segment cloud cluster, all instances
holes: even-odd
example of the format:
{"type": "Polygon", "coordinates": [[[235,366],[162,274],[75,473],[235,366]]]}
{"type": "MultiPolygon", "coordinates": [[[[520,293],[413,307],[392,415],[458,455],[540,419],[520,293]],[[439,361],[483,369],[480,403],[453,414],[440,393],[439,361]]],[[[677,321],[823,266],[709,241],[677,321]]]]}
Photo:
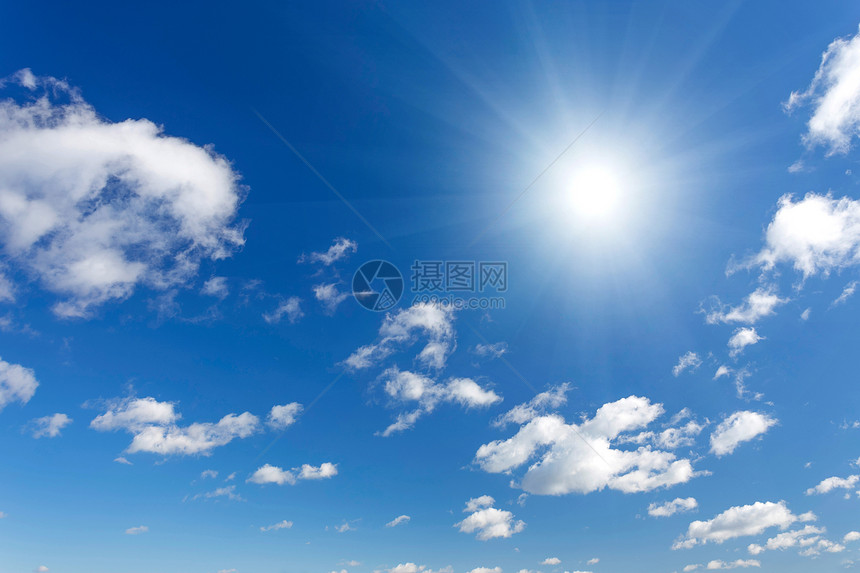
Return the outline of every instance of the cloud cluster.
{"type": "Polygon", "coordinates": [[[338,474],[337,465],[328,462],[324,462],[319,466],[313,466],[308,464],[304,464],[291,470],[285,470],[277,466],[266,464],[257,469],[246,481],[250,483],[261,484],[294,485],[300,480],[317,480],[330,478],[338,474]]]}
{"type": "Polygon", "coordinates": [[[652,404],[647,398],[631,396],[601,406],[592,419],[585,419],[581,424],[567,424],[561,416],[552,414],[535,417],[523,425],[513,437],[482,445],[476,453],[475,461],[483,470],[493,473],[508,473],[538,456],[539,460],[529,465],[518,486],[527,492],[544,495],[559,495],[573,492],[586,494],[607,487],[628,493],[647,491],[686,482],[697,475],[689,459],[677,459],[674,453],[643,446],[634,451],[624,450],[613,447],[613,443],[621,433],[644,428],[663,414],[662,404],[652,404]]]}
{"type": "Polygon", "coordinates": [[[798,530],[783,532],[767,540],[764,545],[750,544],[747,549],[753,555],[758,555],[768,550],[783,550],[791,548],[800,548],[799,554],[803,556],[817,556],[823,551],[831,553],[838,553],[845,550],[845,546],[826,539],[822,537],[826,530],[812,525],[808,525],[798,530]]]}
{"type": "Polygon", "coordinates": [[[668,517],[678,513],[693,511],[699,507],[696,499],[692,497],[687,498],[677,498],[671,501],[661,504],[651,503],[648,508],[648,514],[653,517],[668,517]]]}
{"type": "Polygon", "coordinates": [[[496,501],[490,496],[486,495],[470,499],[466,504],[464,511],[469,514],[465,519],[455,524],[462,533],[476,533],[477,539],[484,541],[495,538],[508,538],[524,529],[525,523],[519,520],[515,520],[513,515],[510,511],[502,510],[492,507],[496,501]]]}
{"type": "Polygon", "coordinates": [[[814,521],[816,517],[811,512],[797,516],[788,509],[784,501],[778,502],[756,502],[750,505],[731,507],[710,520],[704,521],[693,521],[689,526],[686,534],[673,545],[672,549],[689,548],[699,544],[715,543],[720,544],[728,540],[744,536],[758,535],[770,528],[777,527],[784,530],[796,522],[814,521]]]}
{"type": "Polygon", "coordinates": [[[434,411],[437,406],[443,403],[455,403],[467,408],[475,408],[486,407],[501,402],[502,398],[493,391],[483,387],[470,378],[451,378],[445,383],[438,383],[428,376],[408,371],[401,371],[396,366],[384,371],[380,379],[384,384],[384,389],[388,397],[396,404],[417,403],[417,408],[411,411],[399,414],[394,422],[380,434],[386,437],[396,432],[411,428],[420,417],[434,411]]]}
{"type": "Polygon", "coordinates": [[[785,106],[786,110],[791,111],[803,105],[812,104],[813,111],[808,123],[808,130],[804,138],[805,143],[810,146],[822,145],[828,148],[827,155],[844,154],[850,150],[853,138],[860,133],[860,33],[850,38],[838,38],[832,42],[822,56],[820,65],[807,89],[801,92],[792,92],[785,106]]]}
{"type": "Polygon", "coordinates": [[[234,221],[244,193],[229,162],[206,147],[197,146],[186,140],[165,135],[161,127],[146,119],[111,122],[104,119],[74,90],[56,79],[17,75],[17,82],[33,92],[31,100],[20,104],[11,99],[0,102],[0,236],[0,246],[9,261],[37,280],[44,288],[63,297],[52,309],[60,317],[85,317],[105,302],[127,299],[140,284],[159,292],[186,285],[195,277],[202,259],[222,260],[243,244],[243,227],[234,221]]]}

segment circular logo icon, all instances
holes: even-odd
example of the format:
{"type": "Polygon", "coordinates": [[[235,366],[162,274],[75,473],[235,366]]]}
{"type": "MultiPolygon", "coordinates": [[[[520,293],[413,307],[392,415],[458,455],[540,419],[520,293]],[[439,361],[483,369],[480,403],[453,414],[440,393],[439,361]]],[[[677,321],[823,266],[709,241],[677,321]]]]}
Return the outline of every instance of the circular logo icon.
{"type": "Polygon", "coordinates": [[[382,260],[376,260],[367,262],[360,266],[353,277],[352,288],[355,299],[364,307],[372,311],[386,311],[398,303],[404,291],[404,280],[399,270],[392,263],[382,260]]]}

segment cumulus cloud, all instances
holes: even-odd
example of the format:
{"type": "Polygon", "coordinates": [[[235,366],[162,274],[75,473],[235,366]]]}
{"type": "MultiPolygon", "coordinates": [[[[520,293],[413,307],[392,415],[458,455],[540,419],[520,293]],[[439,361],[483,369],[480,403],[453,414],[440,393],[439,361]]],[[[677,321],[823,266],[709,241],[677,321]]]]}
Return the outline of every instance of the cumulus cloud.
{"type": "Polygon", "coordinates": [[[52,438],[60,436],[62,429],[72,423],[72,419],[64,413],[56,413],[55,414],[35,419],[30,422],[33,437],[36,438],[48,437],[52,438]]]}
{"type": "Polygon", "coordinates": [[[260,532],[265,532],[292,528],[294,522],[286,520],[267,526],[260,527],[260,532]]]}
{"type": "Polygon", "coordinates": [[[454,349],[456,343],[453,325],[454,313],[452,307],[427,303],[423,303],[386,315],[379,332],[379,339],[376,343],[360,347],[345,360],[345,364],[353,369],[365,369],[380,362],[392,354],[397,347],[414,343],[420,333],[429,340],[419,355],[419,361],[426,366],[439,369],[445,366],[447,358],[454,349]]]}
{"type": "Polygon", "coordinates": [[[567,394],[571,388],[570,383],[563,383],[537,395],[529,401],[518,405],[496,419],[493,423],[494,426],[502,428],[509,424],[522,424],[527,422],[544,413],[554,410],[567,403],[567,394]]]}
{"type": "Polygon", "coordinates": [[[787,507],[784,501],[776,502],[759,502],[749,505],[731,507],[710,520],[704,521],[693,521],[689,526],[686,534],[673,545],[673,549],[688,548],[701,544],[705,544],[710,542],[720,544],[728,540],[739,537],[757,535],[772,527],[777,527],[784,530],[796,522],[812,521],[816,519],[815,514],[809,513],[798,516],[792,513],[787,507]]]}
{"type": "Polygon", "coordinates": [[[248,411],[238,415],[229,413],[216,423],[195,423],[182,427],[176,423],[181,416],[175,411],[175,404],[168,402],[160,402],[150,397],[145,398],[129,398],[114,400],[108,404],[108,410],[91,421],[90,427],[99,431],[125,430],[133,435],[132,442],[126,450],[127,453],[149,452],[164,455],[187,455],[198,454],[207,455],[216,447],[225,445],[236,438],[246,438],[260,430],[260,420],[248,411]]]}
{"type": "Polygon", "coordinates": [[[789,301],[779,297],[774,291],[773,287],[760,287],[748,295],[742,305],[733,307],[721,304],[717,297],[712,299],[712,308],[706,313],[706,322],[710,324],[725,323],[733,323],[754,324],[762,318],[773,315],[776,307],[789,301]]]}
{"type": "Polygon", "coordinates": [[[385,392],[394,404],[417,403],[417,409],[399,414],[394,422],[380,434],[386,436],[411,428],[420,417],[434,411],[437,406],[443,403],[456,403],[468,409],[487,407],[502,401],[501,397],[491,390],[483,387],[470,378],[451,378],[445,383],[438,383],[428,376],[392,367],[384,372],[380,378],[384,385],[385,392]]]}
{"type": "Polygon", "coordinates": [[[823,494],[827,493],[836,489],[851,489],[855,487],[860,479],[860,475],[852,475],[845,478],[836,477],[836,476],[824,479],[817,485],[806,490],[806,495],[823,494]]]}
{"type": "Polygon", "coordinates": [[[562,562],[559,558],[555,557],[548,557],[541,562],[541,564],[546,565],[558,565],[562,562]]]}
{"type": "Polygon", "coordinates": [[[860,33],[850,38],[839,38],[833,41],[822,55],[821,63],[809,86],[803,92],[792,92],[788,100],[784,105],[788,112],[802,106],[811,105],[812,114],[808,122],[808,130],[804,137],[804,142],[810,147],[820,145],[827,147],[827,155],[847,153],[851,147],[853,138],[860,132],[860,33]]]}
{"type": "Polygon", "coordinates": [[[411,519],[411,517],[407,515],[401,515],[384,525],[387,527],[395,527],[401,524],[408,523],[411,519]]]}
{"type": "Polygon", "coordinates": [[[833,553],[844,551],[845,547],[822,537],[826,530],[812,525],[808,525],[801,529],[781,533],[767,540],[764,545],[750,544],[747,549],[751,555],[758,555],[768,550],[785,550],[791,548],[800,548],[800,555],[807,556],[817,556],[823,551],[833,553]]]}
{"type": "Polygon", "coordinates": [[[222,276],[214,276],[204,282],[200,292],[205,295],[214,297],[222,300],[228,296],[229,292],[229,288],[227,282],[227,278],[222,276]]]}
{"type": "Polygon", "coordinates": [[[283,405],[277,405],[272,408],[269,414],[266,422],[269,427],[274,430],[281,430],[293,425],[303,410],[303,406],[298,403],[294,402],[283,405]]]}
{"type": "Polygon", "coordinates": [[[257,469],[246,481],[252,483],[261,484],[293,485],[299,480],[316,480],[330,478],[338,474],[337,465],[326,462],[318,466],[313,466],[308,464],[304,464],[291,470],[285,470],[279,467],[266,464],[257,469]]]}
{"type": "Polygon", "coordinates": [[[32,369],[20,365],[7,362],[0,359],[0,412],[8,404],[14,401],[25,404],[32,398],[39,384],[32,369]]]}
{"type": "Polygon", "coordinates": [[[737,328],[727,343],[730,350],[730,355],[734,357],[742,353],[747,346],[753,345],[764,338],[759,335],[753,327],[737,328]]]}
{"type": "Polygon", "coordinates": [[[484,541],[495,538],[508,538],[524,529],[525,523],[519,520],[515,520],[513,515],[510,511],[502,510],[492,507],[495,501],[491,496],[486,495],[470,499],[466,504],[464,511],[470,514],[463,520],[454,525],[463,533],[476,533],[477,539],[484,541]]]}
{"type": "Polygon", "coordinates": [[[857,264],[860,260],[860,202],[847,198],[835,199],[831,196],[808,193],[803,199],[795,201],[793,195],[784,195],[779,199],[776,212],[765,233],[765,247],[742,266],[760,266],[765,270],[770,270],[780,263],[791,264],[796,271],[802,273],[804,279],[817,274],[828,275],[833,271],[857,264]]]}
{"type": "Polygon", "coordinates": [[[718,425],[710,438],[711,450],[717,457],[733,453],[739,444],[749,441],[765,433],[779,421],[766,414],[749,411],[739,411],[734,413],[718,425]]]}
{"type": "Polygon", "coordinates": [[[321,284],[314,286],[312,290],[317,301],[321,303],[327,314],[334,314],[337,308],[350,294],[342,292],[338,289],[338,283],[330,283],[328,284],[321,284]]]}
{"type": "Polygon", "coordinates": [[[277,324],[286,316],[289,322],[293,324],[299,321],[305,315],[301,308],[301,299],[294,296],[280,302],[276,308],[269,312],[263,314],[264,320],[270,324],[277,324]]]}
{"type": "Polygon", "coordinates": [[[585,494],[607,487],[628,493],[648,491],[689,481],[697,475],[689,459],[677,459],[674,453],[643,446],[634,451],[615,448],[613,444],[622,432],[645,428],[664,412],[662,404],[652,404],[647,398],[631,396],[601,406],[592,419],[585,419],[579,424],[567,424],[561,416],[553,414],[535,417],[523,425],[513,437],[482,445],[476,453],[475,462],[485,471],[493,473],[508,473],[538,457],[538,461],[530,464],[521,480],[516,485],[529,493],[545,495],[557,495],[575,492],[585,494]]]}
{"type": "Polygon", "coordinates": [[[686,370],[695,371],[703,363],[695,352],[689,351],[679,358],[678,364],[673,367],[673,375],[677,377],[686,370]]]}
{"type": "Polygon", "coordinates": [[[341,237],[336,239],[326,252],[312,252],[308,255],[301,255],[298,260],[299,263],[320,263],[327,267],[341,259],[346,258],[349,254],[357,252],[357,243],[349,239],[341,237]]]}
{"type": "Polygon", "coordinates": [[[693,511],[699,507],[696,499],[692,497],[687,498],[678,498],[661,504],[655,503],[651,503],[648,508],[648,514],[653,517],[668,517],[678,513],[693,511]]]}
{"type": "Polygon", "coordinates": [[[242,226],[234,222],[244,193],[229,162],[206,147],[164,134],[162,128],[145,118],[114,123],[103,119],[78,93],[61,81],[29,75],[19,75],[16,82],[33,91],[30,100],[20,104],[9,98],[0,103],[0,220],[0,242],[7,259],[61,299],[52,309],[58,317],[88,317],[96,306],[128,298],[139,285],[159,292],[188,285],[196,275],[201,261],[227,258],[244,243],[242,226]]]}

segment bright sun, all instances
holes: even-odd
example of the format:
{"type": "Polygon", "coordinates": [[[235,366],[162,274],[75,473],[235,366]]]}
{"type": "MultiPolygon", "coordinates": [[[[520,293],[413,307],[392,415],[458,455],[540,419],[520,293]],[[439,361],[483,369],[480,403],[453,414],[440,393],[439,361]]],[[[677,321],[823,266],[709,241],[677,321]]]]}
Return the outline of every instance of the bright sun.
{"type": "Polygon", "coordinates": [[[623,185],[617,173],[610,167],[603,165],[589,165],[581,168],[574,172],[570,182],[569,195],[570,206],[578,216],[583,219],[593,221],[609,219],[615,214],[621,202],[623,191],[623,185]]]}

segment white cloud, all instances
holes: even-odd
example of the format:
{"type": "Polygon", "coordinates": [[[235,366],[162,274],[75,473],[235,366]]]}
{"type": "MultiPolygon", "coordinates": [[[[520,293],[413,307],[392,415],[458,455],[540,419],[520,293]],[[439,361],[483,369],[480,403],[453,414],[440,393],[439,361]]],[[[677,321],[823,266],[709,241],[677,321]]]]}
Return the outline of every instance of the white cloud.
{"type": "Polygon", "coordinates": [[[476,498],[472,498],[466,504],[464,512],[471,513],[465,519],[455,524],[462,533],[476,533],[477,539],[484,541],[495,538],[508,538],[524,529],[525,523],[519,520],[515,520],[513,515],[510,511],[502,510],[492,507],[495,501],[492,497],[486,495],[476,498]]]}
{"type": "Polygon", "coordinates": [[[689,351],[679,358],[678,364],[673,367],[673,375],[677,377],[686,370],[695,371],[703,363],[695,352],[689,351]]]}
{"type": "Polygon", "coordinates": [[[214,276],[204,282],[200,292],[205,295],[214,297],[222,300],[228,296],[229,290],[226,277],[220,276],[214,276]]]}
{"type": "Polygon", "coordinates": [[[165,136],[160,127],[146,119],[109,123],[62,81],[32,76],[34,88],[44,88],[37,99],[20,105],[9,98],[0,104],[0,215],[0,243],[9,260],[37,279],[44,288],[65,298],[52,308],[59,317],[87,317],[96,306],[129,297],[140,284],[160,292],[189,284],[197,272],[202,259],[224,259],[244,243],[242,226],[234,223],[244,192],[229,162],[206,147],[199,147],[182,138],[165,136]]]}
{"type": "Polygon", "coordinates": [[[767,540],[764,546],[757,544],[750,544],[747,549],[751,555],[758,555],[767,550],[785,550],[791,548],[801,548],[800,555],[807,556],[817,556],[823,551],[835,553],[845,550],[844,546],[821,537],[827,530],[809,524],[802,529],[783,532],[767,540]]]}
{"type": "Polygon", "coordinates": [[[286,316],[289,322],[293,324],[299,321],[305,315],[301,308],[301,299],[294,296],[280,302],[276,308],[270,312],[262,314],[264,319],[268,324],[277,324],[286,316]]]}
{"type": "Polygon", "coordinates": [[[773,315],[776,307],[789,301],[779,297],[774,291],[772,287],[760,287],[747,296],[742,306],[733,307],[722,305],[719,300],[715,298],[713,308],[706,314],[706,322],[710,324],[725,323],[733,323],[754,324],[761,318],[773,315]]]}
{"type": "Polygon", "coordinates": [[[114,459],[115,462],[126,465],[132,465],[134,464],[124,457],[121,456],[114,459]]]}
{"type": "Polygon", "coordinates": [[[859,281],[850,281],[844,288],[840,296],[831,303],[831,307],[834,307],[844,303],[854,294],[859,281]]]}
{"type": "Polygon", "coordinates": [[[778,202],[778,208],[765,233],[765,248],[742,266],[759,265],[765,270],[770,270],[780,263],[790,263],[795,270],[803,274],[804,279],[820,273],[826,276],[833,271],[857,264],[860,260],[860,202],[847,198],[835,199],[829,195],[809,193],[801,200],[795,202],[792,195],[783,195],[778,202]]]}
{"type": "Polygon", "coordinates": [[[277,405],[272,407],[267,419],[267,425],[274,430],[280,430],[288,427],[295,423],[297,418],[303,410],[303,406],[296,402],[283,405],[277,405]]]}
{"type": "Polygon", "coordinates": [[[736,329],[728,342],[728,346],[730,349],[730,355],[734,357],[741,353],[748,346],[753,345],[763,339],[763,337],[759,336],[754,328],[750,327],[746,327],[736,329]]]}
{"type": "Polygon", "coordinates": [[[41,565],[34,569],[34,573],[46,573],[50,570],[47,566],[41,565]]]}
{"type": "Polygon", "coordinates": [[[195,495],[193,499],[198,499],[202,498],[209,499],[226,498],[235,501],[246,501],[236,491],[236,485],[231,485],[229,486],[221,487],[211,491],[195,495]]]}
{"type": "Polygon", "coordinates": [[[811,104],[813,108],[804,142],[809,146],[823,145],[828,148],[827,155],[847,153],[851,147],[851,142],[860,129],[860,33],[850,38],[838,38],[831,43],[823,54],[820,65],[807,89],[802,92],[792,92],[785,106],[786,110],[791,111],[803,105],[811,104]]]}
{"type": "Polygon", "coordinates": [[[34,438],[49,437],[57,437],[61,435],[61,430],[65,427],[72,423],[72,419],[64,413],[56,413],[55,414],[35,419],[30,422],[32,429],[32,434],[34,438]]]}
{"type": "Polygon", "coordinates": [[[218,474],[218,471],[214,470],[204,470],[201,474],[201,479],[212,479],[217,478],[218,474]]]}
{"type": "Polygon", "coordinates": [[[613,448],[612,443],[623,432],[644,428],[663,413],[662,404],[651,404],[647,398],[632,396],[601,406],[592,419],[586,419],[580,424],[567,424],[561,416],[555,415],[538,416],[529,421],[511,438],[482,445],[477,451],[475,461],[485,471],[493,473],[508,473],[539,455],[539,460],[529,466],[520,482],[515,484],[530,494],[559,495],[573,492],[588,493],[607,487],[628,493],[647,491],[686,482],[697,475],[689,459],[677,459],[674,453],[643,447],[630,451],[613,448]]]}
{"type": "Polygon", "coordinates": [[[299,480],[313,480],[326,479],[335,476],[338,472],[336,464],[326,462],[318,466],[313,466],[308,464],[304,464],[291,470],[285,470],[279,467],[266,464],[257,469],[252,476],[247,479],[247,482],[259,484],[266,484],[273,483],[278,485],[282,485],[286,484],[293,485],[299,480]]]}
{"type": "Polygon", "coordinates": [[[823,480],[817,485],[814,487],[806,490],[806,495],[820,494],[824,494],[836,489],[852,489],[860,480],[860,475],[851,475],[846,478],[842,478],[834,476],[823,480]]]}
{"type": "Polygon", "coordinates": [[[321,284],[317,285],[312,288],[315,298],[322,304],[327,314],[334,314],[339,304],[349,297],[348,293],[339,291],[338,287],[338,283],[332,283],[328,284],[321,284]]]}
{"type": "Polygon", "coordinates": [[[724,376],[728,376],[732,373],[732,369],[724,365],[718,366],[718,368],[713,377],[713,380],[716,380],[724,376]]]}
{"type": "Polygon", "coordinates": [[[765,433],[779,421],[766,414],[749,411],[739,411],[734,413],[718,425],[710,438],[710,451],[719,457],[733,452],[739,444],[749,441],[765,433]]]}
{"type": "Polygon", "coordinates": [[[706,569],[711,570],[719,570],[754,567],[760,567],[761,565],[759,561],[752,559],[745,560],[741,559],[734,560],[736,561],[727,562],[720,560],[713,560],[707,563],[706,569]]]}
{"type": "Polygon", "coordinates": [[[843,542],[851,542],[855,541],[860,540],[860,532],[856,531],[851,531],[844,535],[843,542]]]}
{"type": "Polygon", "coordinates": [[[556,557],[548,557],[541,562],[541,564],[546,565],[557,565],[561,563],[560,559],[556,557]]]}
{"type": "Polygon", "coordinates": [[[391,521],[386,523],[385,527],[395,527],[401,524],[408,523],[411,519],[411,517],[407,515],[400,515],[391,521]]]}
{"type": "Polygon", "coordinates": [[[384,391],[395,404],[417,403],[417,408],[412,411],[399,414],[394,422],[380,434],[386,436],[411,428],[421,416],[433,412],[438,405],[444,403],[456,403],[468,409],[488,407],[503,400],[492,390],[482,387],[470,378],[450,378],[446,384],[437,383],[428,376],[392,367],[381,374],[380,380],[384,382],[384,391]]]}
{"type": "Polygon", "coordinates": [[[292,528],[294,522],[286,520],[267,526],[260,527],[260,531],[263,532],[292,528]]]}
{"type": "Polygon", "coordinates": [[[599,563],[600,559],[595,557],[588,560],[586,564],[591,565],[599,563]]]}
{"type": "Polygon", "coordinates": [[[360,347],[345,360],[346,365],[354,369],[365,369],[380,362],[392,354],[397,347],[414,343],[419,333],[427,337],[428,342],[419,355],[419,360],[426,366],[438,369],[444,367],[447,358],[454,349],[456,343],[453,325],[454,311],[450,305],[445,306],[423,303],[386,315],[379,331],[379,341],[373,344],[360,347]]]}
{"type": "Polygon", "coordinates": [[[149,528],[146,526],[135,526],[137,527],[132,527],[125,530],[125,534],[130,535],[137,535],[148,532],[149,528]]]}
{"type": "Polygon", "coordinates": [[[473,569],[468,573],[502,573],[503,569],[497,566],[492,568],[484,567],[478,567],[473,569]]]}
{"type": "Polygon", "coordinates": [[[311,252],[310,255],[303,255],[299,257],[298,262],[303,263],[307,262],[312,263],[320,263],[327,266],[346,257],[351,253],[357,252],[357,243],[349,239],[341,237],[336,239],[326,252],[311,252]]]}
{"type": "Polygon", "coordinates": [[[571,388],[570,383],[563,383],[537,395],[529,401],[518,405],[496,419],[493,423],[493,425],[500,428],[512,423],[515,424],[522,424],[531,420],[537,416],[556,409],[563,405],[567,402],[567,393],[571,388]]]}
{"type": "Polygon", "coordinates": [[[801,320],[806,321],[809,319],[811,312],[811,308],[807,308],[802,312],[800,316],[801,320]]]}
{"type": "Polygon", "coordinates": [[[25,404],[32,398],[39,384],[36,379],[34,371],[21,365],[9,363],[0,359],[0,412],[8,404],[15,401],[25,404]]]}
{"type": "Polygon", "coordinates": [[[651,503],[648,508],[648,514],[653,517],[668,517],[678,513],[693,511],[699,507],[696,499],[692,497],[687,498],[677,498],[671,501],[661,504],[651,503]]]}
{"type": "Polygon", "coordinates": [[[473,352],[478,356],[484,357],[499,358],[508,352],[508,344],[504,342],[496,342],[498,343],[478,344],[474,347],[473,352]]]}
{"type": "Polygon", "coordinates": [[[175,404],[168,402],[159,402],[152,397],[146,398],[128,398],[109,402],[108,411],[91,420],[90,427],[99,431],[125,430],[133,435],[132,442],[127,449],[128,453],[148,452],[164,455],[177,455],[208,454],[216,447],[225,445],[236,438],[246,438],[260,430],[260,420],[247,411],[239,415],[229,413],[216,423],[194,423],[181,428],[176,423],[180,416],[175,411],[175,404]]]}
{"type": "Polygon", "coordinates": [[[673,549],[686,548],[710,542],[720,544],[730,539],[745,536],[757,535],[772,527],[777,527],[784,530],[797,521],[812,521],[816,519],[812,513],[796,516],[787,507],[784,501],[776,502],[759,502],[749,505],[731,507],[710,520],[706,521],[694,521],[689,525],[686,535],[674,543],[673,549]]]}

